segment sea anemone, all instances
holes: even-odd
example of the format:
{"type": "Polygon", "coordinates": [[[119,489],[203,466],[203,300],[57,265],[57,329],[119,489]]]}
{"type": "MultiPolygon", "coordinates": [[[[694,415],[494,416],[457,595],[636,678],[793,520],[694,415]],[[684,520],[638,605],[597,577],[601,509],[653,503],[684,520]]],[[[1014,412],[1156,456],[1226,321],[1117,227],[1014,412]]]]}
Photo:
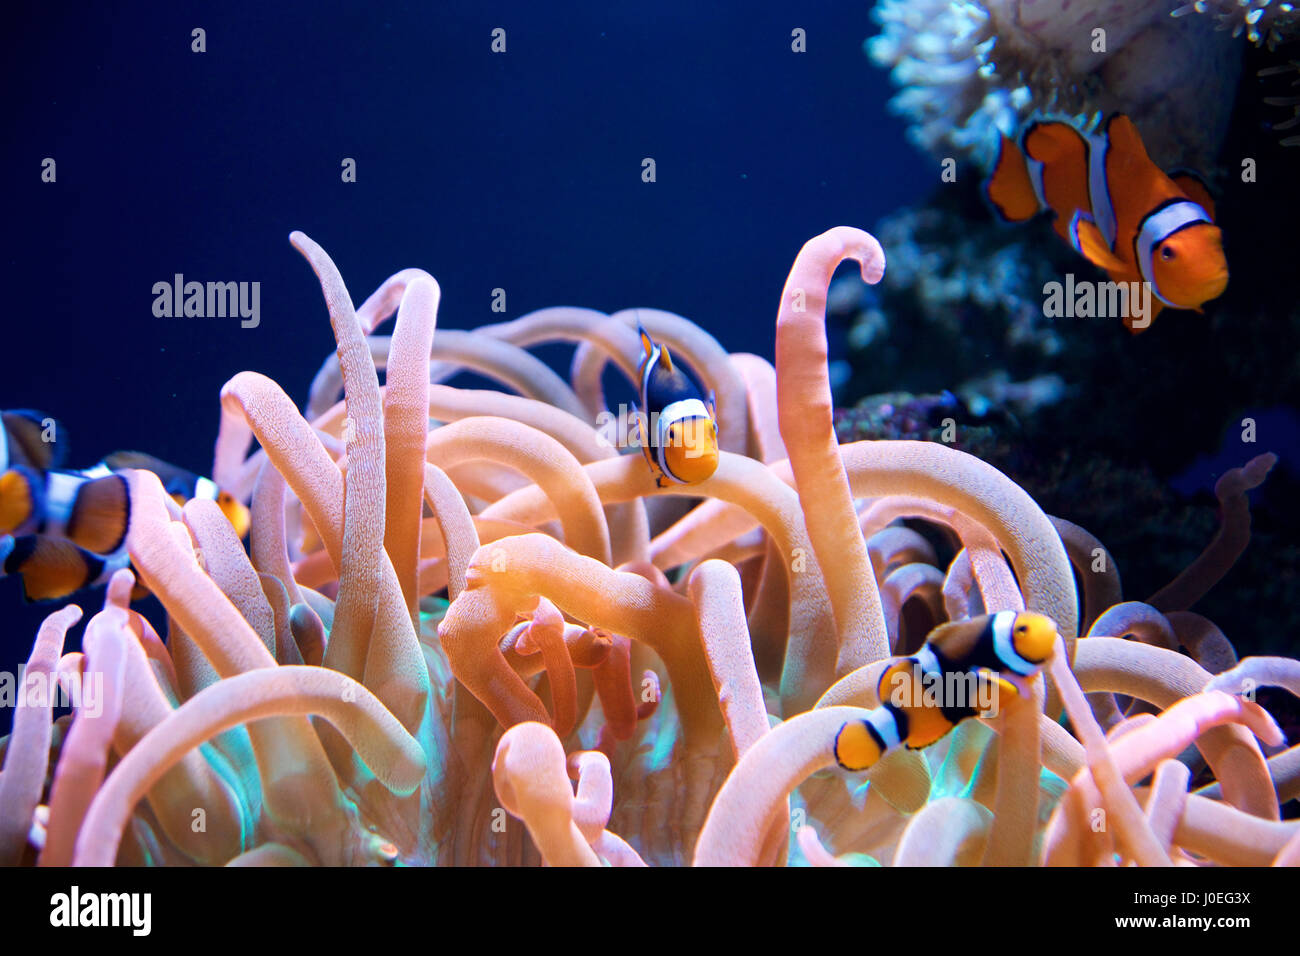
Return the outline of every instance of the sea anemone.
{"type": "Polygon", "coordinates": [[[1270,50],[1300,35],[1300,11],[1291,0],[1196,0],[1178,6],[1170,15],[1176,18],[1194,14],[1207,14],[1215,20],[1219,31],[1231,31],[1232,37],[1239,37],[1244,33],[1253,44],[1266,46],[1270,50]]]}
{"type": "MultiPolygon", "coordinates": [[[[1288,95],[1263,97],[1263,101],[1267,106],[1290,109],[1292,114],[1288,119],[1271,122],[1270,128],[1277,132],[1288,131],[1300,126],[1300,95],[1290,91],[1288,95]]],[[[1290,88],[1300,87],[1300,61],[1291,60],[1286,63],[1261,69],[1257,74],[1262,81],[1271,82],[1273,77],[1281,76],[1290,79],[1290,88]]],[[[1300,135],[1292,134],[1280,139],[1282,146],[1300,146],[1300,135]]]]}
{"type": "Polygon", "coordinates": [[[1171,6],[1160,0],[1084,0],[1070,4],[1016,0],[879,0],[872,12],[882,31],[865,42],[874,63],[888,69],[899,90],[890,107],[909,122],[909,136],[920,149],[938,156],[970,156],[986,167],[996,154],[999,133],[1015,137],[1026,118],[1043,113],[1067,117],[1085,130],[1093,129],[1101,117],[1117,110],[1130,114],[1142,131],[1147,150],[1160,165],[1191,165],[1209,170],[1227,129],[1233,97],[1240,73],[1241,49],[1227,33],[1216,31],[1208,18],[1170,18],[1171,6]]]}
{"type": "Polygon", "coordinates": [[[1300,751],[1264,755],[1282,736],[1249,691],[1267,683],[1298,689],[1295,660],[1237,657],[1223,632],[1188,609],[1233,563],[1249,535],[1248,491],[1273,462],[1264,455],[1220,481],[1224,529],[1188,572],[1145,604],[1123,601],[1113,559],[1083,528],[1049,517],[1011,479],[983,461],[934,441],[835,441],[824,321],[828,283],[840,262],[855,259],[869,284],[882,278],[885,253],[869,234],[842,226],[809,241],[796,258],[778,309],[775,361],[727,353],[708,333],[672,313],[551,308],[467,334],[435,331],[439,285],[422,270],[399,271],[356,310],[331,258],[302,233],[290,238],[319,276],[338,347],[317,378],[305,416],[270,378],[243,371],[222,388],[217,479],[252,499],[250,551],[210,501],[177,506],[150,472],[132,472],[129,550],[136,573],[168,612],[166,641],[129,604],[134,575],[119,570],[86,630],[83,655],[59,655],[79,608],[56,610],[38,633],[28,672],[102,679],[103,694],[52,725],[48,698],[19,710],[0,776],[0,862],[265,865],[344,864],[941,864],[1298,862],[1300,823],[1280,821],[1279,806],[1300,791],[1300,751]],[[836,731],[877,704],[876,680],[893,653],[914,651],[933,624],[1026,607],[1053,618],[1060,638],[1049,672],[992,718],[967,720],[930,749],[894,751],[864,775],[831,771],[836,731]],[[716,392],[722,450],[716,474],[698,485],[657,488],[641,456],[611,443],[600,373],[609,360],[631,376],[638,358],[638,320],[716,392]],[[579,342],[571,383],[553,374],[524,349],[554,339],[579,342]],[[432,384],[463,366],[503,382],[521,395],[432,384]],[[921,519],[950,537],[958,556],[945,568],[904,518],[921,519]],[[1195,784],[1184,748],[1197,744],[1215,779],[1195,784]],[[392,338],[371,334],[396,309],[392,338]]]}

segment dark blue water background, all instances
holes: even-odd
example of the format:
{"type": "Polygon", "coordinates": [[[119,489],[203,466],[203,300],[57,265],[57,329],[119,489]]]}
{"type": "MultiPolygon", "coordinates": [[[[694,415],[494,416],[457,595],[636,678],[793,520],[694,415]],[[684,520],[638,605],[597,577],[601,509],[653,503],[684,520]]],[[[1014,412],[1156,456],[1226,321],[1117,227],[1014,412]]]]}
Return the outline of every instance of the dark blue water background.
{"type": "MultiPolygon", "coordinates": [[[[467,329],[547,305],[570,304],[608,310],[647,305],[679,312],[707,327],[727,348],[772,355],[776,306],[789,265],[803,241],[835,224],[871,226],[885,213],[921,198],[938,179],[938,167],[904,143],[901,123],[885,112],[889,81],[862,53],[862,40],[876,31],[865,3],[767,4],[612,4],[582,0],[562,4],[416,3],[41,4],[9,11],[3,37],[4,111],[2,163],[5,374],[0,379],[0,408],[37,408],[60,420],[73,467],[87,467],[115,448],[138,448],[200,472],[210,470],[221,384],[245,368],[271,375],[299,403],[333,340],[317,281],[286,239],[291,229],[304,229],[335,258],[358,304],[388,275],[406,266],[424,267],[442,284],[441,326],[467,329]],[[179,272],[193,280],[261,282],[261,325],[243,330],[238,319],[154,318],[152,286],[179,272]],[[340,182],[344,156],[357,160],[357,183],[340,182]],[[507,290],[507,315],[490,312],[494,288],[507,290]],[[57,160],[57,183],[39,181],[44,157],[57,160]],[[808,53],[791,52],[791,30],[806,29],[808,53]],[[191,53],[192,28],[206,29],[207,53],[191,53]],[[507,53],[489,51],[495,27],[507,30],[507,53]],[[640,180],[645,156],[657,162],[657,183],[640,180]]],[[[23,606],[17,579],[0,580],[0,667],[11,669],[26,656],[44,608],[23,606]]],[[[91,614],[102,596],[92,592],[81,603],[91,614]]]]}

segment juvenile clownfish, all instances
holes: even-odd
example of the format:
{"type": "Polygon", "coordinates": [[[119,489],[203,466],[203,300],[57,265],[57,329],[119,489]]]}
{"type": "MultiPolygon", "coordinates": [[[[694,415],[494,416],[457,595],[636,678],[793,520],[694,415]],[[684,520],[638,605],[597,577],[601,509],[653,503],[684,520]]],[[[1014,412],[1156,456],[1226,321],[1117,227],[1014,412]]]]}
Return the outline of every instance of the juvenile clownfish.
{"type": "Polygon", "coordinates": [[[942,738],[960,722],[981,712],[969,698],[972,685],[978,686],[975,701],[993,692],[1028,696],[1027,680],[1039,671],[1053,652],[1058,629],[1050,618],[1031,612],[1004,611],[964,621],[944,624],[932,631],[916,655],[895,660],[882,674],[877,688],[881,703],[866,718],[848,722],[838,731],[834,745],[835,758],[841,767],[854,772],[868,769],[899,744],[911,749],[923,748],[942,738]],[[955,681],[950,678],[963,676],[974,680],[955,681]]]}
{"type": "Polygon", "coordinates": [[[1202,180],[1187,172],[1167,176],[1149,159],[1137,129],[1127,116],[1115,113],[1099,132],[1086,136],[1065,121],[1032,122],[1022,134],[1019,146],[1003,135],[996,164],[985,188],[989,199],[1002,218],[1014,222],[1026,221],[1044,210],[1052,211],[1056,232],[1115,282],[1147,282],[1153,297],[1150,315],[1139,323],[1135,314],[1123,317],[1130,332],[1143,331],[1164,307],[1201,311],[1201,305],[1223,294],[1229,278],[1220,229],[1214,224],[1215,206],[1202,180]]]}
{"type": "Polygon", "coordinates": [[[693,484],[711,477],[717,469],[719,459],[715,403],[712,394],[705,398],[699,385],[684,369],[675,365],[667,347],[655,343],[645,329],[637,325],[644,352],[639,368],[641,416],[637,417],[641,448],[658,487],[664,488],[673,483],[693,484]]]}

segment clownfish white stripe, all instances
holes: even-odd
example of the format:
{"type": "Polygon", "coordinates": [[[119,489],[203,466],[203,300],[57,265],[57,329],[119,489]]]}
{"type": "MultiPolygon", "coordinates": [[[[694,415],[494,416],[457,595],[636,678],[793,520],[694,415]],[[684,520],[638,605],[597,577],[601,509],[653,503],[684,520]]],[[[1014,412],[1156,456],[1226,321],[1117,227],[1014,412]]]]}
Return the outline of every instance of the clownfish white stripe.
{"type": "Polygon", "coordinates": [[[691,418],[711,418],[708,409],[700,399],[694,398],[676,400],[667,405],[659,415],[658,420],[661,436],[669,425],[691,418]]]}
{"type": "Polygon", "coordinates": [[[1043,180],[1045,164],[1041,161],[1026,157],[1026,164],[1029,174],[1030,182],[1040,210],[1046,210],[1048,206],[1045,195],[1043,180]]]}
{"type": "Polygon", "coordinates": [[[1017,612],[1013,611],[1002,611],[995,614],[991,623],[995,653],[999,659],[1010,670],[1022,676],[1027,676],[1035,672],[1039,665],[1033,663],[1022,657],[1015,648],[1012,633],[1017,612]]]}
{"type": "Polygon", "coordinates": [[[9,462],[8,441],[7,432],[4,427],[0,424],[0,474],[8,470],[9,462]]]}
{"type": "Polygon", "coordinates": [[[944,670],[935,654],[927,642],[913,656],[917,662],[923,674],[937,674],[942,676],[944,670]]]}
{"type": "Polygon", "coordinates": [[[876,731],[884,745],[886,751],[899,746],[901,740],[896,717],[888,707],[877,707],[872,710],[864,720],[876,731]]]}
{"type": "Polygon", "coordinates": [[[1095,134],[1088,137],[1088,187],[1091,209],[1096,224],[1108,246],[1113,250],[1117,232],[1117,222],[1106,173],[1106,160],[1109,150],[1109,136],[1095,134]]]}
{"type": "Polygon", "coordinates": [[[56,472],[49,472],[46,479],[44,517],[44,533],[57,535],[62,534],[73,509],[78,493],[85,482],[79,475],[56,472]]]}
{"type": "Polygon", "coordinates": [[[1213,222],[1202,206],[1190,200],[1181,200],[1162,206],[1147,216],[1142,225],[1135,240],[1135,255],[1143,279],[1148,282],[1157,298],[1166,305],[1176,306],[1162,295],[1155,280],[1153,256],[1155,248],[1175,232],[1199,222],[1213,222]]]}
{"type": "Polygon", "coordinates": [[[76,473],[88,479],[96,479],[108,476],[115,473],[102,462],[90,468],[82,470],[76,473]]]}
{"type": "Polygon", "coordinates": [[[1079,236],[1079,224],[1083,221],[1093,222],[1092,217],[1080,210],[1075,212],[1071,220],[1069,231],[1070,243],[1077,253],[1083,254],[1081,243],[1079,236]]]}
{"type": "Polygon", "coordinates": [[[642,408],[648,412],[647,404],[650,379],[661,358],[662,348],[656,343],[649,355],[643,362],[640,386],[640,392],[642,404],[642,408]]]}
{"type": "Polygon", "coordinates": [[[208,478],[199,476],[197,480],[194,495],[195,498],[216,501],[219,494],[219,489],[215,482],[208,478]]]}

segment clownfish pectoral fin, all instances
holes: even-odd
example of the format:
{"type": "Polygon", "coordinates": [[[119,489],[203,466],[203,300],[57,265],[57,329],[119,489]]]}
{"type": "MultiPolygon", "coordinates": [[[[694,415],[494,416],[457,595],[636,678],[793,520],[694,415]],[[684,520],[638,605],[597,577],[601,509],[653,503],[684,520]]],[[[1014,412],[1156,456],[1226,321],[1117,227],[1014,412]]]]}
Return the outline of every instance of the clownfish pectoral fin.
{"type": "Polygon", "coordinates": [[[1189,171],[1181,171],[1171,174],[1170,178],[1187,197],[1202,207],[1210,217],[1212,221],[1216,219],[1216,213],[1215,204],[1204,181],[1197,175],[1189,171]]]}
{"type": "Polygon", "coordinates": [[[80,547],[95,554],[110,554],[117,551],[125,541],[129,522],[130,506],[129,487],[125,478],[117,473],[85,482],[78,490],[66,526],[67,537],[80,547]]]}
{"type": "Polygon", "coordinates": [[[1149,329],[1156,318],[1164,308],[1163,303],[1153,297],[1150,309],[1150,313],[1141,324],[1137,324],[1135,316],[1126,314],[1122,316],[1122,322],[1129,332],[1136,335],[1149,329]]]}
{"type": "Polygon", "coordinates": [[[1008,702],[1020,697],[1030,697],[1032,693],[1025,679],[1019,676],[1002,674],[988,668],[981,667],[974,671],[976,700],[971,706],[979,717],[988,718],[997,716],[1008,702]]]}
{"type": "Polygon", "coordinates": [[[1021,222],[1029,220],[1040,211],[1040,202],[1033,185],[1025,156],[1011,139],[1003,135],[992,173],[985,185],[985,195],[997,214],[1006,222],[1021,222]]]}
{"type": "Polygon", "coordinates": [[[975,675],[979,686],[979,696],[981,700],[990,700],[997,702],[1000,695],[1005,694],[1009,697],[1021,696],[1021,688],[1002,675],[988,668],[982,667],[976,670],[975,675]],[[987,695],[992,694],[991,698],[987,695]]]}
{"type": "Polygon", "coordinates": [[[1109,273],[1124,271],[1125,263],[1110,248],[1094,221],[1077,211],[1071,221],[1070,229],[1071,240],[1077,251],[1095,265],[1109,273]]]}
{"type": "Polygon", "coordinates": [[[638,440],[641,452],[646,462],[657,487],[662,488],[667,487],[666,479],[656,460],[654,451],[651,447],[647,433],[645,415],[639,414],[635,418],[638,435],[638,440]]]}

